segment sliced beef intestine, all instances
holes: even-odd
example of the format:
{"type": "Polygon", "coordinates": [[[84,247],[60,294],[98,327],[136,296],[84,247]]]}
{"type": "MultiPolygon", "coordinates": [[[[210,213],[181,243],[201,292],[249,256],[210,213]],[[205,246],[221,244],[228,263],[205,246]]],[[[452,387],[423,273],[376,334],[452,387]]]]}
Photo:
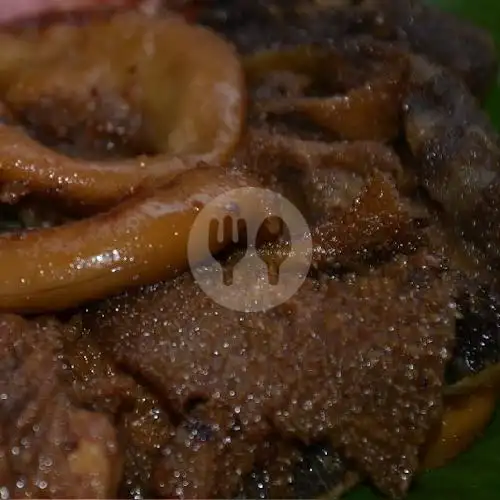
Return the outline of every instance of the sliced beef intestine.
{"type": "Polygon", "coordinates": [[[444,369],[453,335],[454,315],[449,286],[441,279],[432,258],[417,256],[386,267],[372,275],[344,282],[334,281],[318,290],[318,285],[308,281],[297,296],[281,307],[264,313],[247,315],[218,306],[201,291],[189,275],[184,275],[173,282],[110,300],[85,318],[86,325],[104,348],[119,364],[148,382],[173,411],[180,413],[190,409],[208,432],[203,440],[181,425],[178,436],[166,449],[162,471],[178,471],[179,483],[171,479],[155,486],[162,495],[222,496],[234,487],[234,469],[242,474],[251,470],[266,436],[275,435],[308,443],[326,437],[356,463],[359,470],[368,474],[381,489],[396,496],[407,490],[418,464],[418,451],[432,425],[441,418],[441,398],[444,369]],[[191,477],[190,470],[204,471],[205,476],[191,477]]]}

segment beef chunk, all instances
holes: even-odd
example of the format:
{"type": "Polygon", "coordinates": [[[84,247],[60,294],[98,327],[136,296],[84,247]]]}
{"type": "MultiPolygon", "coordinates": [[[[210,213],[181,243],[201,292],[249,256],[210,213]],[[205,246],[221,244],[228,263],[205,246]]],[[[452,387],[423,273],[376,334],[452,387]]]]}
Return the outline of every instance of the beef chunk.
{"type": "Polygon", "coordinates": [[[0,319],[0,348],[2,353],[0,364],[0,481],[3,496],[14,498],[105,498],[115,495],[121,472],[122,457],[115,428],[107,415],[83,409],[72,402],[70,388],[65,382],[64,371],[57,354],[61,345],[60,334],[55,324],[47,323],[42,324],[30,323],[19,317],[3,315],[0,319]]]}
{"type": "Polygon", "coordinates": [[[430,428],[440,416],[443,373],[453,332],[453,317],[449,289],[430,258],[417,256],[370,275],[342,282],[333,281],[324,286],[308,281],[297,296],[284,305],[268,312],[246,315],[220,307],[203,294],[188,274],[170,283],[144,289],[140,293],[112,299],[85,319],[85,323],[119,365],[145,380],[180,419],[176,435],[162,451],[164,460],[157,470],[155,489],[163,496],[203,497],[227,495],[235,488],[241,476],[252,469],[267,437],[274,435],[308,444],[326,438],[371,477],[382,490],[397,496],[407,489],[418,463],[418,451],[430,428]]]}

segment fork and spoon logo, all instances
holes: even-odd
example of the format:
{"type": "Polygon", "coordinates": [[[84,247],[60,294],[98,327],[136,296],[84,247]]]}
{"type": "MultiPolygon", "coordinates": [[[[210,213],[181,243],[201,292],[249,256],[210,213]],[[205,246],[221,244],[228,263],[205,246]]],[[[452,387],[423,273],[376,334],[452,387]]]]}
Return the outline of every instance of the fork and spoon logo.
{"type": "Polygon", "coordinates": [[[299,210],[283,196],[270,190],[250,187],[233,190],[218,197],[203,207],[198,215],[191,230],[188,245],[188,258],[192,274],[200,288],[215,302],[227,308],[242,312],[262,312],[273,308],[287,301],[296,293],[306,278],[310,268],[312,257],[312,244],[311,233],[307,223],[299,210]],[[259,244],[266,232],[280,232],[287,236],[282,253],[269,255],[259,244]],[[218,248],[225,235],[229,235],[234,243],[245,247],[244,251],[233,253],[226,261],[213,249],[218,248]],[[206,245],[205,253],[211,256],[200,264],[198,260],[200,243],[206,245]],[[226,214],[220,219],[213,215],[218,213],[226,214]],[[261,217],[254,217],[257,212],[261,217]]]}

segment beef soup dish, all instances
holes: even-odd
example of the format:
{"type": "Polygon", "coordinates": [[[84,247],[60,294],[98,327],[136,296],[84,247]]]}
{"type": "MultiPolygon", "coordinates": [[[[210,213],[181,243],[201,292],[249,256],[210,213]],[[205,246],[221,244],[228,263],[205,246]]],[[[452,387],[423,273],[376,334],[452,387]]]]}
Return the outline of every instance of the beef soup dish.
{"type": "MultiPolygon", "coordinates": [[[[186,2],[156,3],[154,9],[121,9],[45,17],[4,26],[0,33],[0,182],[1,186],[0,285],[0,492],[4,498],[336,498],[365,481],[389,498],[402,498],[422,471],[446,464],[476,441],[494,413],[499,385],[500,141],[480,105],[497,73],[497,58],[492,40],[480,30],[421,2],[408,0],[222,1],[200,2],[190,19],[185,19],[186,2]],[[282,196],[301,212],[311,232],[311,265],[297,293],[268,310],[244,312],[225,307],[204,293],[189,267],[188,244],[199,213],[222,194],[244,188],[267,189],[282,196]]],[[[269,219],[256,242],[259,257],[274,271],[291,255],[287,227],[269,219]]],[[[215,245],[195,245],[194,253],[201,267],[212,257],[226,270],[245,252],[245,241],[223,230],[215,245]]],[[[243,196],[217,208],[220,218],[242,212],[257,222],[265,216],[257,200],[243,196]]]]}

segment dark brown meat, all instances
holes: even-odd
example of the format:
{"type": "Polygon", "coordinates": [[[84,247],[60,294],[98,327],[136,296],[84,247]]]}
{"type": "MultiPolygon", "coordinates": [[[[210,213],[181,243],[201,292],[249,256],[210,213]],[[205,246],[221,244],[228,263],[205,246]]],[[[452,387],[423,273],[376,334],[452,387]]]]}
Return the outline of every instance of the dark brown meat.
{"type": "Polygon", "coordinates": [[[301,133],[309,129],[322,131],[324,136],[339,140],[369,140],[381,142],[389,142],[398,137],[401,119],[401,101],[406,89],[408,66],[407,54],[397,47],[365,37],[350,37],[332,47],[297,47],[286,50],[260,52],[245,59],[245,66],[253,97],[253,120],[276,120],[284,129],[302,121],[301,133]]]}
{"type": "Polygon", "coordinates": [[[453,383],[476,374],[500,362],[500,293],[492,286],[483,286],[477,291],[464,294],[457,303],[460,315],[456,325],[456,338],[452,359],[447,368],[447,382],[453,383]]]}
{"type": "Polygon", "coordinates": [[[448,68],[463,78],[473,93],[479,96],[483,96],[495,80],[498,67],[497,55],[493,39],[488,32],[473,25],[421,0],[363,0],[365,4],[371,12],[373,21],[377,30],[383,31],[387,30],[395,39],[408,43],[412,51],[425,56],[430,60],[448,68]]]}
{"type": "Polygon", "coordinates": [[[282,499],[313,498],[324,497],[337,498],[360,482],[360,477],[353,467],[338,450],[334,450],[328,443],[317,443],[307,446],[297,446],[297,444],[274,440],[268,447],[266,451],[267,459],[265,467],[255,471],[245,480],[241,492],[237,498],[282,499]]]}
{"type": "Polygon", "coordinates": [[[235,42],[239,49],[245,52],[251,52],[259,49],[316,42],[339,37],[346,33],[352,25],[352,15],[336,9],[331,15],[316,15],[302,16],[294,8],[301,2],[282,0],[206,0],[206,8],[201,11],[200,21],[214,28],[235,42]]]}
{"type": "Polygon", "coordinates": [[[84,409],[72,402],[70,386],[65,383],[65,372],[58,356],[61,346],[60,332],[54,324],[48,323],[41,325],[28,322],[19,317],[3,315],[0,319],[0,346],[1,352],[0,373],[0,484],[2,488],[2,495],[11,498],[107,498],[115,496],[122,471],[122,456],[116,431],[109,417],[105,414],[84,409]]]}
{"type": "Polygon", "coordinates": [[[232,493],[243,474],[251,470],[267,437],[275,435],[308,443],[327,438],[350,458],[386,492],[397,496],[407,489],[418,463],[418,450],[431,426],[440,416],[443,370],[454,329],[449,287],[441,280],[430,259],[418,256],[410,263],[404,262],[390,266],[377,274],[343,283],[335,281],[317,291],[315,283],[307,282],[296,297],[283,306],[266,313],[246,315],[220,307],[202,293],[188,274],[171,283],[146,289],[138,294],[112,299],[86,318],[86,325],[119,365],[147,382],[180,420],[176,437],[162,450],[163,462],[156,470],[155,490],[165,497],[221,497],[232,493]]]}
{"type": "Polygon", "coordinates": [[[464,78],[472,92],[481,97],[494,81],[498,66],[497,55],[492,37],[486,32],[473,25],[421,0],[275,0],[271,1],[233,0],[207,0],[202,20],[233,39],[244,51],[253,51],[265,48],[315,43],[326,44],[336,43],[351,35],[368,34],[379,39],[396,41],[435,62],[449,68],[464,78]]]}
{"type": "Polygon", "coordinates": [[[435,66],[416,56],[413,61],[412,87],[405,102],[407,140],[418,163],[420,181],[434,200],[441,204],[452,223],[465,237],[473,240],[495,261],[500,257],[500,233],[498,229],[500,222],[500,144],[497,132],[463,83],[447,70],[435,66]]]}

